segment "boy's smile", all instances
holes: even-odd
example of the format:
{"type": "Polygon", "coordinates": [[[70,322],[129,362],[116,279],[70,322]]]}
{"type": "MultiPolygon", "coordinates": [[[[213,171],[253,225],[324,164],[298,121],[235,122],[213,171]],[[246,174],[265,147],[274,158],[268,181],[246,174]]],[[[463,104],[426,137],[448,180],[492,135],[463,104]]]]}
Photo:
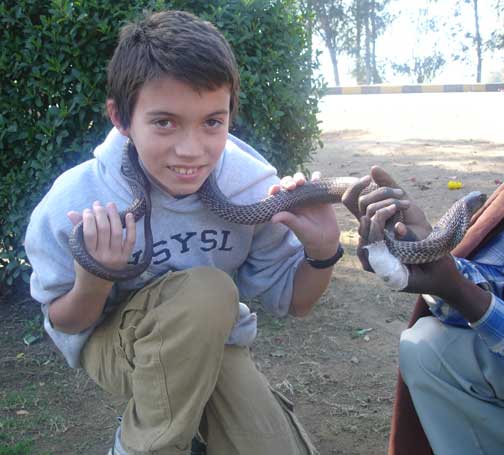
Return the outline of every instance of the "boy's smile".
{"type": "Polygon", "coordinates": [[[122,128],[118,121],[117,109],[109,104],[109,113],[114,124],[122,134],[129,137],[135,145],[140,159],[149,175],[164,189],[173,196],[179,196],[191,194],[197,191],[214,168],[224,149],[228,134],[230,109],[230,90],[226,85],[212,91],[204,90],[198,91],[186,83],[168,77],[148,82],[140,89],[133,112],[129,128],[122,128]]]}

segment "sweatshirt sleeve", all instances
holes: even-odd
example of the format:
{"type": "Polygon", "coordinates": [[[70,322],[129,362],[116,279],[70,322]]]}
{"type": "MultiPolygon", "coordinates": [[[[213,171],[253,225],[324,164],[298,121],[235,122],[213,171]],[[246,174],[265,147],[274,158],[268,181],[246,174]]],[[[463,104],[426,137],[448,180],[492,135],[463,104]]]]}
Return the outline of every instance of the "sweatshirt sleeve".
{"type": "Polygon", "coordinates": [[[25,238],[25,249],[33,270],[31,275],[30,286],[32,297],[43,304],[47,304],[67,292],[72,288],[75,278],[73,260],[68,245],[68,234],[71,229],[71,221],[58,219],[62,215],[55,209],[51,208],[47,201],[51,198],[46,196],[32,214],[25,238]]]}

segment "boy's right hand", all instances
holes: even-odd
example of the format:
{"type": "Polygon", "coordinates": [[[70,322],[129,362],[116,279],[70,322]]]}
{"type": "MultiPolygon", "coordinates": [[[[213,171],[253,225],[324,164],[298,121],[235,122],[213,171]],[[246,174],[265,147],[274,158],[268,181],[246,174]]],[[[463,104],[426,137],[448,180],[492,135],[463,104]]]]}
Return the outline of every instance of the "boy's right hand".
{"type": "MultiPolygon", "coordinates": [[[[124,237],[122,225],[116,206],[110,202],[105,208],[98,202],[94,202],[92,209],[86,209],[81,213],[72,210],[66,214],[74,226],[83,220],[83,233],[86,250],[97,261],[107,267],[119,270],[125,267],[134,246],[136,235],[136,228],[133,214],[126,215],[126,233],[124,237]]],[[[113,283],[91,274],[74,261],[76,275],[74,284],[71,290],[53,301],[49,307],[49,317],[53,325],[57,330],[68,333],[78,333],[93,325],[99,318],[102,313],[113,283]]]]}
{"type": "MultiPolygon", "coordinates": [[[[113,203],[108,203],[104,208],[99,201],[94,201],[92,209],[86,209],[81,213],[74,211],[67,212],[67,216],[74,225],[78,224],[82,219],[83,223],[83,234],[86,248],[89,254],[97,261],[106,267],[116,270],[120,270],[126,267],[129,258],[135,245],[136,235],[136,226],[133,215],[129,212],[126,216],[126,236],[123,235],[123,228],[116,205],[113,203]]],[[[84,279],[88,282],[90,273],[86,271],[75,261],[75,266],[77,279],[84,279]]]]}

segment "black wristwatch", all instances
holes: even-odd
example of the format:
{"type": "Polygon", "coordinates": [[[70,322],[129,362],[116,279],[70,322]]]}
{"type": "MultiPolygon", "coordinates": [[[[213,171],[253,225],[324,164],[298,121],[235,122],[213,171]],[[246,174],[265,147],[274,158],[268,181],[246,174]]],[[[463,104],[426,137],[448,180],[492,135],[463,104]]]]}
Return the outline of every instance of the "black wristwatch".
{"type": "Polygon", "coordinates": [[[344,249],[340,243],[334,256],[330,258],[324,260],[320,260],[311,258],[304,252],[305,261],[311,266],[317,269],[324,269],[332,266],[338,262],[344,254],[344,249]]]}

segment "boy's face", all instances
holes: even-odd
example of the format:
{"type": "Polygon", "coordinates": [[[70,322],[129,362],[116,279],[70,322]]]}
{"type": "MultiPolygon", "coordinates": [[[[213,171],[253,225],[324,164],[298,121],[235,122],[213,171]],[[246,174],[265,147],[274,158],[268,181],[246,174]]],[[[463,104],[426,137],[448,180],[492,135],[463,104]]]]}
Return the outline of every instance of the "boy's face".
{"type": "Polygon", "coordinates": [[[214,91],[196,91],[189,85],[170,78],[164,78],[146,83],[139,92],[129,128],[125,129],[119,125],[117,112],[113,106],[108,105],[112,121],[121,133],[129,137],[135,145],[143,165],[152,178],[169,193],[174,196],[188,195],[197,191],[215,167],[224,149],[227,138],[229,123],[230,90],[226,85],[214,91]]]}

